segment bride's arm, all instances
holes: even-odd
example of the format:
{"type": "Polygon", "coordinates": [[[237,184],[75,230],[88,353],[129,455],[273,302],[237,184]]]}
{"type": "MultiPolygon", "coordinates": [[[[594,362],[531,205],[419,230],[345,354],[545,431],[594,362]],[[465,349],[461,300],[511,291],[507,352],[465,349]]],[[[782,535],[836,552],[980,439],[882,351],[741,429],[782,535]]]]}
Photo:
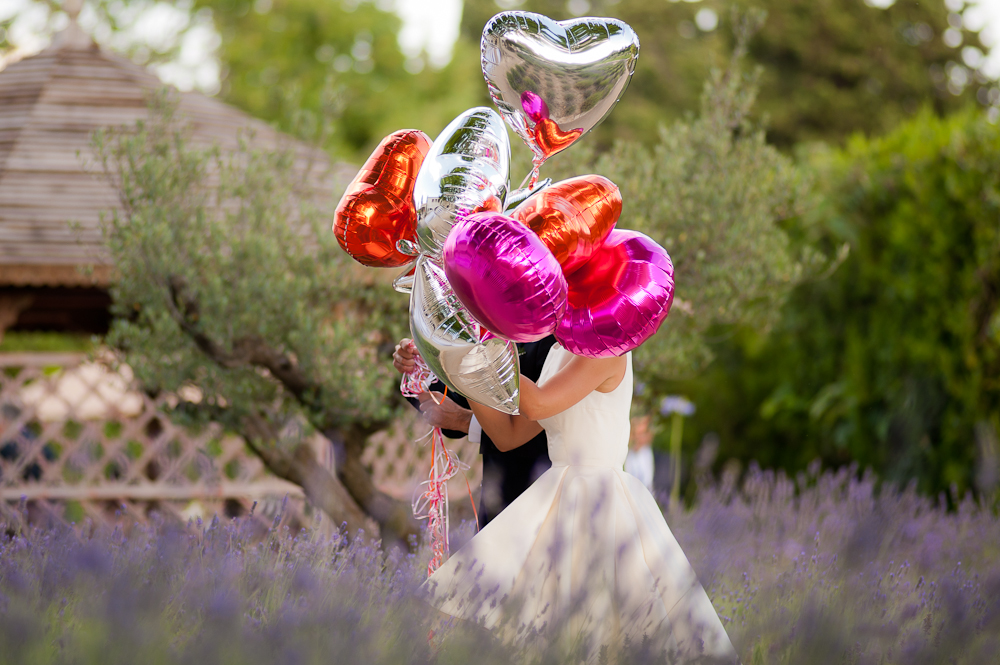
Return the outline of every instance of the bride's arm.
{"type": "MultiPolygon", "coordinates": [[[[498,450],[505,452],[521,446],[529,441],[543,430],[540,424],[521,415],[513,416],[469,400],[470,406],[484,432],[488,435],[498,450]]],[[[522,376],[521,383],[529,380],[522,376]]]]}
{"type": "Polygon", "coordinates": [[[565,365],[541,387],[522,376],[520,383],[520,412],[530,420],[538,420],[551,417],[571,407],[595,390],[611,391],[618,386],[625,374],[627,363],[626,357],[590,358],[574,355],[569,362],[565,365]]]}
{"type": "Polygon", "coordinates": [[[575,356],[541,387],[522,375],[520,381],[519,415],[513,416],[470,401],[470,405],[479,423],[499,450],[506,451],[519,447],[543,430],[537,421],[557,414],[576,404],[591,392],[602,387],[610,390],[617,386],[624,376],[626,365],[625,357],[609,358],[587,358],[575,356]]]}

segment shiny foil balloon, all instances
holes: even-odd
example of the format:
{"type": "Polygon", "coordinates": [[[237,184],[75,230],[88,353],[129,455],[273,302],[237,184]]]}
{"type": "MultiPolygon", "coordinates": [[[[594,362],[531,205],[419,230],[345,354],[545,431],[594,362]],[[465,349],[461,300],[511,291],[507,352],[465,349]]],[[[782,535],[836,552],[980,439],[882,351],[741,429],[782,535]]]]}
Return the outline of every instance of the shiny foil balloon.
{"type": "Polygon", "coordinates": [[[417,261],[410,302],[410,324],[412,337],[419,352],[435,375],[451,388],[469,399],[509,414],[518,414],[519,382],[519,365],[517,348],[512,342],[495,337],[480,341],[479,326],[470,316],[450,286],[442,268],[425,256],[421,256],[417,261]]]}
{"type": "Polygon", "coordinates": [[[577,355],[592,357],[619,356],[637,347],[656,332],[668,313],[673,299],[674,287],[672,262],[664,249],[648,237],[638,232],[615,229],[594,253],[588,262],[568,277],[569,293],[569,306],[555,333],[557,339],[564,348],[577,355]]]}
{"type": "Polygon", "coordinates": [[[547,178],[530,187],[526,187],[514,190],[508,193],[506,201],[506,207],[505,214],[509,215],[512,210],[516,209],[519,205],[532,196],[552,184],[551,178],[547,178]]]}
{"type": "Polygon", "coordinates": [[[445,273],[456,294],[475,319],[494,334],[518,342],[537,341],[553,333],[565,310],[567,302],[567,284],[560,265],[534,232],[514,219],[495,213],[479,213],[464,218],[455,226],[445,245],[443,258],[445,273]]]}
{"type": "Polygon", "coordinates": [[[495,111],[486,107],[477,107],[464,112],[449,124],[436,139],[418,174],[413,196],[418,218],[417,227],[418,241],[422,252],[438,261],[445,241],[459,214],[483,211],[502,211],[508,190],[510,151],[508,135],[502,119],[495,111]]]}
{"type": "Polygon", "coordinates": [[[493,100],[506,121],[534,152],[537,166],[545,159],[567,147],[603,120],[612,109],[626,88],[636,65],[639,49],[638,37],[631,27],[620,20],[588,17],[564,21],[555,21],[540,14],[512,11],[495,15],[485,27],[481,42],[481,65],[493,100]]]}
{"type": "Polygon", "coordinates": [[[535,232],[561,265],[564,274],[569,275],[586,263],[594,251],[602,244],[617,222],[622,210],[622,199],[618,187],[607,178],[597,175],[585,175],[568,179],[552,185],[533,195],[515,209],[511,215],[535,232]]]}
{"type": "Polygon", "coordinates": [[[341,247],[358,262],[371,267],[397,267],[413,261],[413,257],[397,250],[397,241],[401,239],[416,240],[416,213],[412,200],[412,196],[417,175],[424,160],[432,145],[429,136],[418,130],[399,130],[383,139],[346,190],[335,212],[334,231],[341,247]]]}

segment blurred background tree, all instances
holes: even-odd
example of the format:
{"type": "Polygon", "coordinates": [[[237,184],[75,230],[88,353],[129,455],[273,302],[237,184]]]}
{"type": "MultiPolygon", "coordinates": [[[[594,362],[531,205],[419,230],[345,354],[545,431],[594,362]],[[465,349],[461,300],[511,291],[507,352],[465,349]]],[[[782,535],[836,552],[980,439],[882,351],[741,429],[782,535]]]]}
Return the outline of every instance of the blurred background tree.
{"type": "MultiPolygon", "coordinates": [[[[450,61],[440,69],[428,64],[426,54],[403,54],[398,38],[401,21],[392,2],[367,0],[179,0],[167,4],[146,0],[87,0],[98,38],[140,62],[163,66],[192,32],[217,30],[220,97],[287,131],[300,125],[298,111],[329,112],[338,98],[346,103],[326,144],[336,155],[360,162],[386,133],[404,127],[415,127],[435,136],[459,111],[490,101],[480,71],[478,47],[482,29],[491,16],[504,9],[536,11],[561,20],[583,14],[614,16],[630,23],[638,33],[643,50],[625,100],[587,140],[601,151],[609,149],[614,140],[654,140],[662,124],[698,111],[702,88],[712,68],[724,66],[734,48],[731,9],[765,9],[769,18],[749,47],[750,62],[764,66],[756,112],[764,119],[769,142],[786,150],[800,142],[819,140],[840,144],[854,131],[871,135],[887,131],[926,105],[943,115],[977,99],[981,105],[1000,106],[1000,89],[979,70],[986,47],[962,20],[963,0],[870,0],[703,0],[699,2],[626,0],[464,0],[460,33],[450,61]],[[175,7],[175,15],[164,23],[156,39],[138,37],[135,29],[144,14],[161,5],[175,7]]],[[[59,14],[57,0],[38,0],[54,16],[59,14]]],[[[8,31],[0,24],[0,50],[8,31]]]]}
{"type": "Polygon", "coordinates": [[[871,136],[891,130],[926,105],[942,116],[974,101],[978,88],[989,81],[962,63],[980,61],[985,48],[977,35],[964,28],[960,14],[949,11],[944,2],[897,0],[883,9],[857,0],[738,0],[739,6],[765,8],[769,18],[750,46],[750,58],[764,68],[759,97],[759,110],[767,119],[768,141],[785,149],[804,141],[824,141],[841,145],[855,131],[871,136]]]}
{"type": "Polygon", "coordinates": [[[828,278],[809,280],[796,288],[770,336],[745,325],[717,330],[716,363],[697,380],[670,384],[669,389],[686,391],[699,405],[688,442],[691,447],[709,430],[721,434],[723,457],[755,459],[766,466],[800,469],[819,456],[830,466],[856,461],[899,483],[916,477],[923,491],[972,488],[980,464],[996,464],[1000,405],[1000,215],[1000,128],[976,108],[941,119],[926,110],[883,138],[855,138],[842,150],[819,149],[807,161],[817,176],[817,200],[795,224],[800,234],[812,237],[815,246],[828,252],[848,242],[852,253],[828,278]]]}
{"type": "Polygon", "coordinates": [[[452,118],[476,103],[476,93],[483,85],[478,59],[478,47],[460,41],[448,66],[434,70],[421,55],[407,58],[400,49],[397,36],[402,23],[397,15],[369,2],[318,2],[314,0],[197,0],[197,6],[209,8],[222,37],[219,56],[224,69],[221,98],[288,131],[296,126],[295,114],[303,110],[329,114],[339,91],[345,103],[326,146],[344,157],[360,163],[386,134],[404,127],[422,129],[435,137],[452,118]]]}
{"type": "MultiPolygon", "coordinates": [[[[614,139],[646,140],[656,136],[660,124],[697,110],[701,91],[711,69],[722,65],[734,49],[731,8],[766,10],[767,20],[750,44],[749,60],[764,67],[756,113],[765,117],[769,142],[786,149],[803,140],[822,140],[841,144],[852,132],[876,133],[886,131],[927,104],[940,114],[955,110],[976,98],[978,88],[990,82],[964,64],[963,57],[978,64],[985,49],[977,35],[964,28],[960,14],[948,10],[943,1],[898,0],[884,10],[857,0],[708,0],[697,2],[628,0],[523,0],[465,0],[461,35],[477,45],[484,25],[500,8],[534,11],[562,20],[581,15],[612,16],[628,22],[639,35],[641,50],[637,69],[624,100],[596,131],[597,144],[607,148],[614,139]]],[[[484,89],[480,99],[489,101],[484,89]]]]}

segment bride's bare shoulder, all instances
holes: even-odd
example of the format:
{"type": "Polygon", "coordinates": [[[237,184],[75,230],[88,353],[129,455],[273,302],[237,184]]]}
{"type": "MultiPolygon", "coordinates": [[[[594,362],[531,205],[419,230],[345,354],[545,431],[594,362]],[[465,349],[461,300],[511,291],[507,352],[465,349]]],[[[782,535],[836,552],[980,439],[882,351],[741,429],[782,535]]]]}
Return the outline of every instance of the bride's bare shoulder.
{"type": "Polygon", "coordinates": [[[575,377],[581,378],[586,377],[593,390],[604,393],[613,391],[621,382],[626,374],[627,362],[626,356],[593,358],[572,355],[569,361],[565,363],[560,373],[565,375],[566,380],[575,377]]]}
{"type": "Polygon", "coordinates": [[[621,383],[625,376],[627,369],[627,359],[624,355],[619,357],[603,358],[594,360],[607,361],[604,363],[609,375],[595,390],[598,392],[607,393],[614,391],[621,383]]]}
{"type": "Polygon", "coordinates": [[[536,385],[525,377],[522,376],[520,408],[521,414],[531,420],[541,420],[562,412],[579,402],[593,391],[610,392],[620,384],[627,370],[627,358],[589,358],[573,355],[555,374],[536,385]]]}

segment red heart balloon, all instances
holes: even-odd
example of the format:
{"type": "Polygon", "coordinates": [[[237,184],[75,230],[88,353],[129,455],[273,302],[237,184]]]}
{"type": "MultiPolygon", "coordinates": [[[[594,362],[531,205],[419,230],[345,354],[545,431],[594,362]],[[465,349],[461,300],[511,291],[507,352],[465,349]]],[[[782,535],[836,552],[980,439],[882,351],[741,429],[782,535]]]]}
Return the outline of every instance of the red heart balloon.
{"type": "Polygon", "coordinates": [[[584,175],[571,178],[549,186],[522,202],[510,215],[532,229],[553,254],[561,266],[564,274],[569,275],[585,263],[602,243],[614,227],[622,211],[622,199],[618,187],[607,178],[597,175],[584,175]]]}
{"type": "Polygon", "coordinates": [[[666,251],[651,239],[638,232],[615,229],[582,267],[568,277],[568,307],[556,330],[556,338],[565,349],[577,355],[592,357],[619,356],[637,347],[656,332],[668,314],[673,298],[674,289],[672,261],[666,251]]]}
{"type": "Polygon", "coordinates": [[[416,215],[412,195],[417,174],[424,159],[431,147],[432,141],[426,134],[418,130],[401,130],[388,135],[374,151],[347,189],[335,212],[334,231],[341,247],[353,258],[364,265],[372,267],[397,267],[411,262],[414,258],[397,250],[397,241],[405,239],[416,242],[416,215]]]}
{"type": "Polygon", "coordinates": [[[549,118],[542,118],[535,125],[533,132],[536,144],[546,159],[568,147],[583,133],[583,129],[579,128],[563,131],[555,121],[549,118]]]}

